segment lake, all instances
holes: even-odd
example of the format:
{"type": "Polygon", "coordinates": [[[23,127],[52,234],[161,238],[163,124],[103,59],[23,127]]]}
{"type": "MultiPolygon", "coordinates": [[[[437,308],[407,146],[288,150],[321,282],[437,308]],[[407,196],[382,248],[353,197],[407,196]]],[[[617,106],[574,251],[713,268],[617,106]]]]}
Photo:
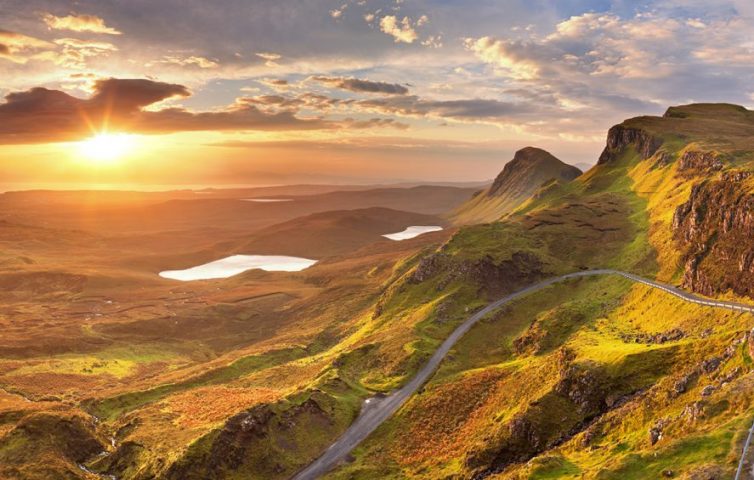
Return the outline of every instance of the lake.
{"type": "Polygon", "coordinates": [[[230,277],[252,269],[259,269],[272,272],[293,272],[303,270],[314,265],[318,261],[299,257],[268,255],[235,255],[183,270],[172,270],[160,272],[159,275],[164,278],[182,281],[217,279],[230,277]]]}
{"type": "Polygon", "coordinates": [[[404,230],[400,232],[389,234],[382,235],[382,236],[395,241],[400,241],[410,239],[426,233],[440,231],[444,229],[439,226],[409,226],[404,230]]]}

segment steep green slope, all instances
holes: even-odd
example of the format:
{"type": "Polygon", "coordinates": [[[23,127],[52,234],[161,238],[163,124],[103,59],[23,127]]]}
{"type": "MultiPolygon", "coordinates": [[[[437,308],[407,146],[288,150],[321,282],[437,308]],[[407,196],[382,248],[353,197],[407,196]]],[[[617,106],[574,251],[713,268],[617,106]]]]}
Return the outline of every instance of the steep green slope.
{"type": "MultiPolygon", "coordinates": [[[[751,316],[692,305],[619,279],[607,278],[575,281],[523,299],[471,329],[424,389],[356,451],[356,461],[330,474],[331,478],[632,478],[730,478],[752,416],[751,316]]],[[[729,105],[694,105],[671,108],[665,117],[640,117],[611,129],[607,146],[597,166],[575,181],[543,189],[503,222],[464,228],[434,255],[423,259],[404,286],[396,287],[382,309],[396,315],[451,293],[450,305],[470,305],[543,277],[583,267],[613,267],[663,279],[679,279],[688,289],[734,298],[749,291],[747,255],[754,244],[748,231],[754,210],[750,205],[753,113],[729,105]],[[690,282],[686,258],[701,249],[707,255],[695,264],[713,280],[690,282]],[[708,189],[734,178],[737,188],[708,189]]],[[[449,328],[435,306],[419,331],[418,352],[430,351],[439,337],[426,332],[447,332],[449,328]]]]}
{"type": "Polygon", "coordinates": [[[569,182],[583,173],[577,168],[562,162],[548,152],[534,147],[526,147],[516,152],[514,158],[508,162],[490,187],[478,193],[471,199],[452,212],[451,218],[455,224],[472,224],[496,221],[513,210],[532,195],[547,182],[569,182]]]}

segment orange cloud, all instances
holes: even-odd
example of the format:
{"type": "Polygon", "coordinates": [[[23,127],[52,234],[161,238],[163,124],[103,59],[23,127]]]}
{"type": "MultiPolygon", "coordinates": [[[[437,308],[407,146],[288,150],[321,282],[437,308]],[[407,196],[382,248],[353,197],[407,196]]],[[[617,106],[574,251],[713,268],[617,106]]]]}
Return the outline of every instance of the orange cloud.
{"type": "Polygon", "coordinates": [[[50,29],[61,30],[67,30],[79,32],[86,32],[116,35],[123,33],[106,25],[104,19],[93,15],[70,15],[63,17],[59,17],[48,13],[42,16],[44,22],[50,29]]]}

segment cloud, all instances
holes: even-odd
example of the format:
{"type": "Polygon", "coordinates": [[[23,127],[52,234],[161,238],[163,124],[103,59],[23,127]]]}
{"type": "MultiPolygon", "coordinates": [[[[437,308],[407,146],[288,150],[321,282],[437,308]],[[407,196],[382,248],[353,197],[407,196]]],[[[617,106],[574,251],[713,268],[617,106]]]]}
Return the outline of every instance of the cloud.
{"type": "Polygon", "coordinates": [[[336,121],[326,120],[320,117],[304,118],[297,116],[302,107],[321,108],[334,105],[335,100],[312,94],[307,94],[292,98],[273,95],[239,98],[231,105],[221,110],[195,112],[180,108],[169,108],[153,111],[147,108],[166,99],[190,96],[185,86],[142,79],[116,79],[112,78],[95,81],[91,98],[81,99],[61,91],[38,87],[30,90],[8,94],[0,107],[0,144],[40,143],[81,139],[103,129],[139,133],[165,133],[185,131],[256,130],[271,130],[358,129],[388,127],[403,128],[407,126],[392,119],[370,118],[365,120],[348,118],[336,121]]]}
{"type": "Polygon", "coordinates": [[[443,48],[443,42],[442,35],[430,35],[421,41],[421,45],[431,48],[443,48]]]}
{"type": "Polygon", "coordinates": [[[744,26],[719,21],[714,24],[715,28],[700,34],[700,22],[696,20],[684,21],[648,13],[640,13],[631,18],[623,19],[613,13],[586,13],[571,17],[556,24],[554,32],[544,37],[531,34],[528,39],[513,40],[488,36],[465,40],[465,47],[485,63],[495,66],[499,75],[518,80],[556,79],[565,75],[570,78],[580,75],[624,79],[666,79],[697,59],[707,60],[715,56],[718,47],[725,45],[725,50],[738,52],[735,58],[751,58],[751,49],[746,47],[747,43],[736,41],[732,33],[744,26]]]}
{"type": "Polygon", "coordinates": [[[343,15],[348,6],[348,4],[343,4],[338,8],[334,9],[329,12],[331,17],[336,20],[340,19],[343,15]]]}
{"type": "Polygon", "coordinates": [[[696,10],[687,19],[676,10],[665,11],[660,8],[626,17],[613,13],[586,13],[566,18],[555,24],[551,32],[544,35],[535,31],[519,31],[515,38],[483,36],[464,40],[464,46],[476,59],[489,66],[504,95],[518,98],[523,102],[556,110],[555,116],[546,115],[541,126],[535,124],[525,127],[530,131],[592,136],[614,123],[635,115],[661,113],[667,105],[697,101],[721,101],[746,103],[745,92],[754,71],[754,50],[751,39],[751,23],[737,16],[721,15],[702,15],[696,10]]]}
{"type": "Polygon", "coordinates": [[[365,110],[387,114],[414,117],[432,117],[463,121],[491,122],[495,124],[516,121],[523,121],[526,117],[535,118],[542,112],[541,108],[521,103],[506,102],[494,99],[470,99],[440,100],[424,99],[413,95],[378,99],[363,100],[353,103],[357,107],[365,110]]]}
{"type": "Polygon", "coordinates": [[[313,76],[309,79],[331,87],[353,92],[366,93],[377,93],[391,95],[403,95],[407,94],[409,90],[405,86],[398,84],[384,82],[365,80],[349,77],[313,76]]]}
{"type": "Polygon", "coordinates": [[[118,50],[116,46],[107,42],[88,41],[71,38],[54,39],[54,44],[61,47],[60,51],[48,51],[31,57],[36,60],[48,60],[60,65],[76,68],[80,68],[84,67],[87,58],[100,56],[109,54],[118,50]]]}
{"type": "Polygon", "coordinates": [[[388,15],[389,16],[382,17],[379,24],[381,31],[393,37],[395,42],[399,44],[401,42],[411,44],[419,37],[413,26],[410,17],[405,17],[399,21],[396,16],[388,15]]]}
{"type": "Polygon", "coordinates": [[[73,14],[63,17],[59,17],[48,13],[43,15],[43,20],[50,29],[59,30],[68,30],[78,32],[86,32],[115,35],[119,35],[123,33],[106,25],[104,19],[93,15],[77,15],[73,14]]]}
{"type": "Polygon", "coordinates": [[[8,48],[3,57],[16,63],[25,64],[31,61],[47,61],[57,65],[72,68],[81,68],[85,66],[87,58],[102,56],[118,51],[117,47],[110,42],[84,40],[73,38],[61,38],[53,40],[52,42],[13,32],[0,30],[0,43],[8,48]]]}
{"type": "Polygon", "coordinates": [[[219,67],[219,63],[204,57],[192,55],[187,57],[173,56],[165,56],[160,60],[149,62],[145,65],[149,67],[159,64],[172,64],[182,66],[192,66],[204,69],[210,69],[219,67]]]}
{"type": "Polygon", "coordinates": [[[0,44],[3,47],[0,51],[0,56],[15,63],[25,63],[30,55],[43,49],[56,48],[53,43],[33,37],[10,31],[0,29],[0,44]]]}
{"type": "Polygon", "coordinates": [[[276,53],[270,52],[259,52],[254,55],[265,60],[265,65],[269,67],[273,67],[278,66],[277,61],[283,57],[281,55],[276,53]]]}
{"type": "Polygon", "coordinates": [[[540,72],[540,63],[525,53],[529,49],[520,43],[507,40],[500,40],[489,37],[482,37],[477,39],[465,39],[465,47],[475,53],[477,57],[486,63],[492,64],[502,69],[515,79],[533,79],[538,77],[540,72]]]}
{"type": "Polygon", "coordinates": [[[289,90],[293,87],[289,81],[285,79],[275,78],[263,78],[261,79],[257,79],[256,82],[265,86],[277,92],[285,92],[289,90]]]}

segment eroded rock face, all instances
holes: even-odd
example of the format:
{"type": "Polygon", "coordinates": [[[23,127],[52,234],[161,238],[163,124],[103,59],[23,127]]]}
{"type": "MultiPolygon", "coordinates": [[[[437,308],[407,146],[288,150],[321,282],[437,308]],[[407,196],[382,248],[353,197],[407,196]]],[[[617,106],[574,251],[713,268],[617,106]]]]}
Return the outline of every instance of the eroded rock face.
{"type": "Polygon", "coordinates": [[[246,448],[250,447],[255,438],[260,438],[266,435],[266,428],[273,415],[273,413],[268,405],[261,405],[230,418],[218,436],[213,445],[207,463],[208,470],[213,471],[222,466],[232,469],[238,468],[244,461],[246,454],[246,448]]]}
{"type": "Polygon", "coordinates": [[[539,258],[534,254],[524,251],[514,252],[510,259],[497,263],[490,257],[472,261],[465,261],[454,265],[450,275],[459,278],[463,278],[474,282],[489,292],[509,291],[520,285],[532,283],[543,276],[543,265],[539,258]]]}
{"type": "Polygon", "coordinates": [[[438,287],[439,291],[443,289],[454,280],[461,280],[473,282],[486,291],[494,294],[504,291],[509,291],[520,286],[532,283],[545,275],[543,264],[537,256],[529,252],[521,251],[513,253],[510,259],[499,262],[488,256],[480,259],[456,261],[445,253],[437,253],[423,258],[409,278],[409,283],[422,283],[443,274],[443,278],[438,287]]]}
{"type": "Polygon", "coordinates": [[[662,439],[664,435],[664,431],[665,427],[669,424],[669,420],[665,419],[659,419],[649,430],[649,438],[650,444],[654,446],[656,443],[662,439]]]}
{"type": "Polygon", "coordinates": [[[422,258],[417,267],[413,272],[410,278],[411,283],[421,283],[432,278],[441,271],[448,258],[448,255],[441,253],[436,253],[422,258]]]}
{"type": "Polygon", "coordinates": [[[698,379],[699,375],[697,372],[692,372],[692,373],[685,375],[680,378],[675,382],[671,391],[671,396],[674,398],[682,394],[687,392],[693,383],[698,379]]]}
{"type": "Polygon", "coordinates": [[[685,337],[686,335],[684,331],[678,328],[675,328],[664,332],[653,334],[646,333],[632,334],[626,334],[622,335],[622,339],[627,342],[631,342],[645,344],[662,344],[679,340],[685,337]]]}
{"type": "Polygon", "coordinates": [[[609,130],[606,146],[599,159],[598,165],[608,163],[616,159],[619,154],[628,146],[633,144],[644,160],[654,155],[663,143],[661,138],[655,137],[646,131],[641,129],[627,127],[623,125],[616,125],[609,130]]]}
{"type": "Polygon", "coordinates": [[[283,471],[273,452],[264,453],[265,443],[269,441],[273,431],[282,432],[293,429],[306,418],[316,417],[327,423],[332,422],[316,400],[310,398],[300,404],[282,411],[276,411],[273,406],[265,404],[254,407],[230,418],[216,435],[208,437],[206,448],[199,448],[171,466],[163,478],[173,480],[216,479],[225,478],[225,472],[247,468],[253,463],[255,468],[274,472],[283,471]]]}
{"type": "Polygon", "coordinates": [[[730,290],[739,295],[754,296],[754,194],[746,191],[745,182],[751,173],[737,171],[723,174],[719,180],[699,183],[693,187],[688,201],[677,208],[673,219],[672,228],[677,242],[686,253],[683,259],[684,266],[683,286],[697,292],[711,296],[730,290]]]}
{"type": "Polygon", "coordinates": [[[690,173],[713,172],[723,169],[723,157],[719,154],[715,152],[701,151],[690,150],[683,154],[679,160],[678,165],[678,172],[685,173],[690,173]]]}
{"type": "Polygon", "coordinates": [[[555,391],[567,398],[576,405],[581,413],[585,415],[593,415],[602,411],[606,405],[606,399],[608,392],[604,384],[600,370],[586,368],[576,365],[570,365],[561,371],[561,379],[555,387],[555,391]]]}

